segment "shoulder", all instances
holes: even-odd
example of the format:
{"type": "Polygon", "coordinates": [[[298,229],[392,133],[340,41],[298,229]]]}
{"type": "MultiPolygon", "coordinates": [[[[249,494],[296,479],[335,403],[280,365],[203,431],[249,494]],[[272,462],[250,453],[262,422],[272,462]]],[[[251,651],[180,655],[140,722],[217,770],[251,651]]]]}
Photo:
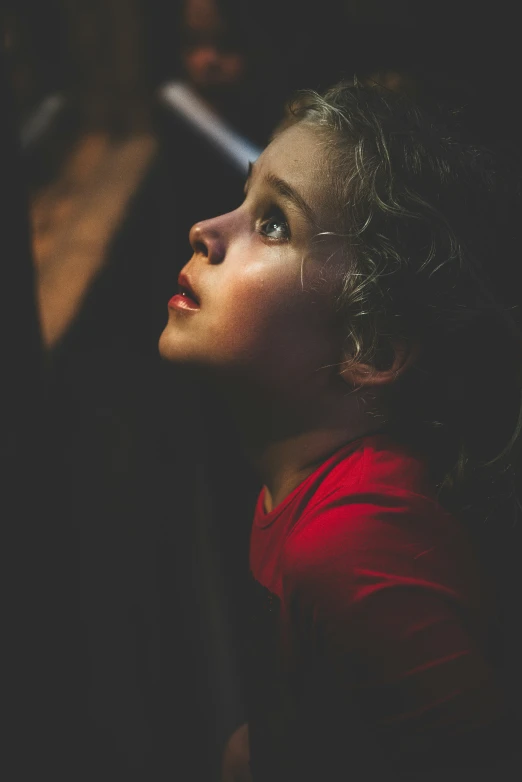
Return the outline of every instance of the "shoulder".
{"type": "Polygon", "coordinates": [[[431,482],[425,461],[416,453],[385,435],[381,434],[364,438],[358,448],[336,463],[325,478],[320,497],[330,493],[345,494],[355,489],[360,493],[365,492],[386,497],[409,494],[435,500],[435,488],[431,482]]]}
{"type": "Polygon", "coordinates": [[[386,546],[397,540],[427,539],[435,526],[439,528],[452,523],[438,502],[422,461],[414,455],[381,437],[368,438],[358,450],[333,466],[322,482],[286,541],[285,552],[288,558],[310,556],[314,560],[323,555],[346,550],[346,553],[366,549],[370,546],[386,546]]]}
{"type": "Polygon", "coordinates": [[[462,572],[469,572],[470,553],[459,525],[438,503],[422,462],[408,451],[386,445],[373,438],[358,456],[356,481],[349,464],[339,463],[330,473],[316,496],[286,540],[282,554],[282,570],[286,584],[305,589],[338,590],[341,586],[345,593],[396,585],[421,586],[450,592],[460,591],[462,572]]]}

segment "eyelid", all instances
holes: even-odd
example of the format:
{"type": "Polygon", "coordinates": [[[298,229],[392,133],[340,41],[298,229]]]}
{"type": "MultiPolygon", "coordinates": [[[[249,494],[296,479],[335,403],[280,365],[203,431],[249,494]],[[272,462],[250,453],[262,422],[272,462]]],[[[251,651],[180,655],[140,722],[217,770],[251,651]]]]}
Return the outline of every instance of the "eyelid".
{"type": "Polygon", "coordinates": [[[289,241],[292,234],[289,221],[285,212],[281,207],[275,204],[271,204],[263,213],[264,215],[256,224],[256,230],[262,236],[270,241],[289,241]],[[259,229],[275,217],[283,218],[279,221],[285,224],[286,228],[286,236],[280,239],[276,239],[268,236],[259,229]]]}
{"type": "MultiPolygon", "coordinates": [[[[290,239],[292,232],[290,226],[290,222],[288,218],[286,207],[281,206],[277,201],[272,194],[269,201],[265,194],[262,200],[266,200],[267,206],[263,207],[261,210],[262,217],[256,219],[256,231],[262,235],[258,227],[265,223],[269,218],[274,216],[274,214],[281,216],[286,226],[287,234],[286,240],[290,239]]],[[[250,189],[251,176],[254,165],[251,161],[249,164],[248,175],[243,190],[245,198],[247,197],[250,189]]]]}

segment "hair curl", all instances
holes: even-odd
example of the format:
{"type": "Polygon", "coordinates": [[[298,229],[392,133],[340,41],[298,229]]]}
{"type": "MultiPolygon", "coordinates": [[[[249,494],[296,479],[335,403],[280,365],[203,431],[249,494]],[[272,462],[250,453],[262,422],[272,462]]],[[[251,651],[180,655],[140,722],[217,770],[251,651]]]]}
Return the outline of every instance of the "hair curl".
{"type": "Polygon", "coordinates": [[[483,520],[502,499],[517,513],[520,506],[516,489],[522,414],[522,331],[506,283],[515,266],[517,210],[520,206],[520,183],[513,156],[504,164],[502,155],[464,138],[457,113],[419,106],[406,96],[355,83],[340,83],[322,95],[311,91],[299,92],[291,105],[286,125],[303,121],[321,134],[336,183],[334,193],[347,263],[336,304],[352,360],[383,368],[389,362],[394,342],[419,343],[422,351],[414,366],[390,389],[390,425],[398,436],[418,446],[428,457],[445,505],[483,520]]]}

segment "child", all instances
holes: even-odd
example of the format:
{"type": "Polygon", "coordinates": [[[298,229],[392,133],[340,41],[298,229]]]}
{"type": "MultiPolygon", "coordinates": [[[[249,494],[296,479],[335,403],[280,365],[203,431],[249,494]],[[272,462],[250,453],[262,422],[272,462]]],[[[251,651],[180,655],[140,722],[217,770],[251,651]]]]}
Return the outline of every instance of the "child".
{"type": "Polygon", "coordinates": [[[255,782],[447,778],[447,772],[488,768],[501,761],[506,709],[491,639],[495,613],[488,573],[479,567],[472,526],[483,528],[489,505],[503,515],[512,499],[510,458],[519,433],[521,337],[493,282],[503,257],[500,194],[493,155],[465,141],[448,124],[400,96],[356,84],[339,84],[323,96],[303,92],[282,128],[250,170],[244,203],[234,212],[194,225],[190,235],[194,255],[179,277],[179,292],[169,301],[169,321],[159,341],[163,357],[205,370],[218,382],[243,432],[246,447],[263,483],[252,528],[250,558],[255,594],[252,605],[251,668],[247,691],[250,768],[234,779],[253,777],[255,782]]]}

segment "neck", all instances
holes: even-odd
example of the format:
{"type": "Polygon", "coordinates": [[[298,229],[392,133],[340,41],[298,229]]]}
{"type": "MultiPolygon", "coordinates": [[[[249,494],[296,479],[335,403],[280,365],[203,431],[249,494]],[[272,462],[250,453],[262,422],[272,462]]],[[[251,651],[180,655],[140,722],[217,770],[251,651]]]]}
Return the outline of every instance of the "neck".
{"type": "Polygon", "coordinates": [[[227,404],[236,423],[246,454],[265,488],[265,511],[270,511],[286,498],[300,483],[337,450],[350,442],[383,429],[383,417],[360,412],[364,408],[356,394],[343,393],[336,397],[325,399],[323,405],[313,405],[313,413],[295,405],[277,407],[256,395],[232,394],[229,387],[226,397],[227,404]]]}
{"type": "Polygon", "coordinates": [[[350,428],[333,430],[320,428],[304,431],[295,436],[265,443],[261,448],[249,449],[250,456],[265,486],[265,511],[269,512],[276,507],[304,480],[334,453],[339,449],[350,442],[371,433],[372,429],[368,426],[359,429],[350,428]]]}

